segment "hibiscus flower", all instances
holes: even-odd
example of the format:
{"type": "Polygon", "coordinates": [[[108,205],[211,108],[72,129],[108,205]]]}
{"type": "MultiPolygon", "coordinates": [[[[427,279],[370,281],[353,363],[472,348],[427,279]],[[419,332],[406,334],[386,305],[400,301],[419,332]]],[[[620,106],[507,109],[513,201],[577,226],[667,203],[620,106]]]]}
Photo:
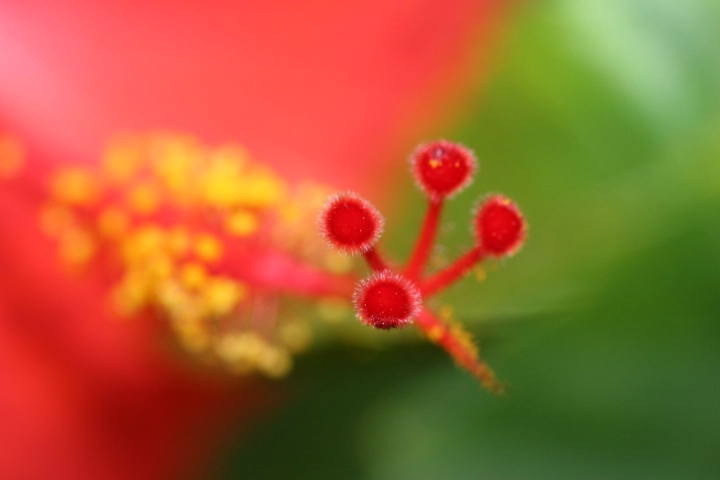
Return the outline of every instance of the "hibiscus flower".
{"type": "MultiPolygon", "coordinates": [[[[58,220],[45,210],[48,194],[78,191],[51,183],[52,174],[71,164],[95,168],[105,143],[120,131],[142,131],[160,128],[190,132],[214,145],[232,138],[272,167],[282,182],[295,185],[302,177],[343,188],[354,187],[380,196],[382,184],[375,180],[412,131],[428,119],[446,113],[448,87],[467,77],[476,39],[491,26],[498,6],[491,2],[366,2],[347,8],[332,2],[316,2],[298,7],[289,2],[176,3],[61,1],[39,0],[5,5],[0,24],[0,117],[6,177],[0,181],[0,231],[4,232],[0,254],[0,372],[0,476],[16,479],[55,478],[172,478],[194,471],[229,426],[238,425],[273,400],[264,387],[180,362],[160,340],[165,326],[144,309],[132,312],[147,319],[122,323],[107,302],[115,280],[106,268],[68,269],[67,260],[83,261],[88,245],[78,235],[58,257],[58,237],[46,236],[42,219],[58,220]]],[[[251,228],[257,217],[236,220],[236,228],[251,228]]],[[[139,206],[152,197],[138,191],[139,206]]],[[[197,336],[182,334],[192,348],[197,336]]],[[[247,282],[273,282],[250,275],[247,282]]],[[[111,213],[106,212],[106,225],[113,225],[111,213]]],[[[211,239],[204,253],[212,257],[211,239]]],[[[389,170],[404,168],[400,161],[389,170]]]]}

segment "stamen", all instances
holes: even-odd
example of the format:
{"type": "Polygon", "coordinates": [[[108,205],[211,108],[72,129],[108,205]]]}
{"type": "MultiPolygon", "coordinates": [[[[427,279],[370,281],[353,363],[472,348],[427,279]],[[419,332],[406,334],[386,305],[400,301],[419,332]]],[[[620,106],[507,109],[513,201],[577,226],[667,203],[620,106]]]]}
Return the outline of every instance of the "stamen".
{"type": "Polygon", "coordinates": [[[218,238],[212,235],[203,232],[197,239],[195,245],[195,254],[203,261],[209,263],[215,263],[219,261],[223,253],[223,248],[218,238]]]}
{"type": "Polygon", "coordinates": [[[330,252],[309,226],[316,217],[330,189],[310,182],[292,188],[268,168],[253,161],[244,150],[234,145],[211,149],[189,136],[152,136],[119,138],[104,155],[101,170],[65,166],[52,177],[48,204],[42,209],[41,226],[57,240],[60,255],[75,268],[92,266],[107,271],[107,277],[116,279],[110,290],[111,304],[118,316],[126,317],[153,312],[166,321],[183,349],[206,362],[218,362],[235,372],[260,373],[274,378],[286,374],[292,365],[291,355],[308,346],[310,332],[296,314],[307,299],[351,299],[355,279],[352,259],[330,252]],[[256,308],[256,299],[270,299],[260,302],[273,308],[256,308]],[[292,317],[293,328],[286,328],[286,317],[292,317]]]}
{"type": "Polygon", "coordinates": [[[426,307],[419,314],[415,323],[419,329],[425,333],[431,341],[439,345],[448,352],[458,365],[466,369],[478,379],[485,388],[494,393],[501,394],[504,390],[503,384],[497,380],[494,372],[485,362],[480,359],[478,350],[467,333],[458,325],[451,327],[434,316],[426,307]]]}
{"type": "Polygon", "coordinates": [[[239,237],[246,237],[255,233],[259,227],[259,222],[256,216],[250,212],[245,210],[240,210],[230,214],[227,220],[226,228],[230,234],[239,237]]]}
{"type": "Polygon", "coordinates": [[[158,208],[160,201],[159,194],[156,188],[152,184],[145,182],[139,183],[131,188],[128,194],[127,202],[131,209],[137,213],[143,215],[149,215],[155,212],[158,208]]]}

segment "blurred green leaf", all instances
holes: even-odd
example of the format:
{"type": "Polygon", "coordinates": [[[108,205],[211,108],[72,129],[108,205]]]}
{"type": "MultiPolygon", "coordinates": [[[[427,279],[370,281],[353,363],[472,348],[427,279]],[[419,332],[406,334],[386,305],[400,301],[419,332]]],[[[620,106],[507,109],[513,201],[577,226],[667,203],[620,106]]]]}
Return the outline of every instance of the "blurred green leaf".
{"type": "MultiPolygon", "coordinates": [[[[469,212],[477,198],[489,191],[500,191],[516,199],[525,213],[531,229],[526,246],[517,257],[501,263],[497,272],[491,269],[488,281],[481,285],[467,281],[446,298],[466,318],[514,315],[572,307],[591,298],[599,282],[639,251],[683,229],[694,216],[712,215],[720,200],[720,38],[720,5],[701,1],[614,0],[606,2],[582,1],[557,1],[534,4],[518,19],[489,92],[482,93],[469,107],[465,119],[448,135],[475,147],[481,162],[480,176],[473,188],[451,203],[446,220],[456,227],[442,240],[450,258],[471,243],[469,212]]],[[[416,194],[407,202],[420,203],[416,194]]]]}
{"type": "MultiPolygon", "coordinates": [[[[483,355],[513,387],[505,399],[493,398],[430,345],[364,352],[372,358],[361,363],[338,351],[319,352],[300,360],[299,373],[289,387],[297,396],[269,427],[243,443],[228,472],[262,478],[471,479],[639,479],[718,479],[720,475],[720,4],[710,0],[558,0],[524,4],[513,23],[489,89],[478,93],[459,122],[436,136],[457,139],[475,148],[482,164],[476,185],[448,205],[439,258],[449,260],[471,244],[470,209],[484,192],[500,191],[519,201],[531,228],[526,247],[514,258],[489,266],[487,281],[466,280],[442,297],[442,302],[454,306],[459,318],[482,332],[483,355]]],[[[384,240],[391,253],[406,252],[422,218],[423,199],[406,180],[402,224],[390,221],[384,240]]]]}

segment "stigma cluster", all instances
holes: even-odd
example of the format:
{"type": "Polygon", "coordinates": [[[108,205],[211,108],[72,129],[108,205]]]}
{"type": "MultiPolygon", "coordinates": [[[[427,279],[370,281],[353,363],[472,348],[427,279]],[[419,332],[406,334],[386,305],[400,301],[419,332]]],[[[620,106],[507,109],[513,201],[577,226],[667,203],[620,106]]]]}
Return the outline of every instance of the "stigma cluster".
{"type": "Polygon", "coordinates": [[[458,364],[471,372],[491,391],[501,392],[502,386],[491,369],[480,359],[477,348],[468,335],[458,324],[450,324],[440,319],[423,304],[427,299],[463,278],[473,267],[487,258],[500,258],[513,255],[521,246],[526,236],[526,224],[518,207],[507,197],[495,194],[479,201],[472,220],[475,245],[447,267],[431,274],[425,272],[434,244],[444,203],[470,184],[477,169],[477,161],[470,149],[458,144],[442,140],[422,145],[411,156],[411,169],[418,185],[428,198],[427,213],[415,246],[405,265],[399,268],[388,262],[379,251],[377,244],[384,227],[384,219],[375,207],[353,191],[334,195],[329,198],[320,214],[318,222],[322,236],[336,249],[347,254],[364,256],[373,273],[356,284],[353,299],[357,318],[365,325],[385,330],[404,327],[413,324],[448,352],[458,364]]]}

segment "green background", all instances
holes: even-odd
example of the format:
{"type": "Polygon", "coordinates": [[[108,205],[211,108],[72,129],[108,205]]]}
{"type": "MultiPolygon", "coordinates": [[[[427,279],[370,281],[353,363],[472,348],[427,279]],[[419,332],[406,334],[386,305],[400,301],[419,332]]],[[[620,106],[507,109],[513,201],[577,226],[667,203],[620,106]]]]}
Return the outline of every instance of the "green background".
{"type": "MultiPolygon", "coordinates": [[[[481,341],[484,357],[511,386],[508,396],[497,398],[484,391],[437,348],[407,332],[370,348],[337,342],[299,358],[295,374],[280,387],[287,396],[276,412],[228,444],[215,478],[454,479],[720,479],[720,5],[708,0],[559,0],[519,5],[496,54],[491,81],[468,99],[465,112],[433,134],[460,141],[475,149],[482,165],[474,185],[448,205],[441,237],[442,257],[453,258],[471,243],[469,212],[479,197],[489,192],[502,192],[517,200],[530,225],[528,243],[518,255],[489,269],[487,281],[466,280],[441,297],[481,341]]],[[[406,177],[396,213],[388,222],[383,243],[397,257],[408,251],[424,211],[424,200],[406,177]]]]}

